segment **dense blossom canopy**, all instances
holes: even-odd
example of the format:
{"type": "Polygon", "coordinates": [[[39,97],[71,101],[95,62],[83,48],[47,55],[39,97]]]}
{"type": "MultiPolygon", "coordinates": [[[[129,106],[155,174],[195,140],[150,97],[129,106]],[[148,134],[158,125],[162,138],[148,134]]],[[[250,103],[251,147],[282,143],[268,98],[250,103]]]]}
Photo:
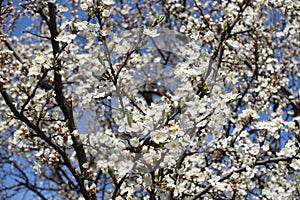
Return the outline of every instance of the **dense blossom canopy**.
{"type": "Polygon", "coordinates": [[[300,146],[300,94],[299,90],[300,26],[300,1],[282,0],[82,0],[60,1],[29,0],[13,1],[5,0],[1,2],[0,53],[0,196],[5,198],[25,196],[40,199],[244,199],[300,199],[300,146]]]}

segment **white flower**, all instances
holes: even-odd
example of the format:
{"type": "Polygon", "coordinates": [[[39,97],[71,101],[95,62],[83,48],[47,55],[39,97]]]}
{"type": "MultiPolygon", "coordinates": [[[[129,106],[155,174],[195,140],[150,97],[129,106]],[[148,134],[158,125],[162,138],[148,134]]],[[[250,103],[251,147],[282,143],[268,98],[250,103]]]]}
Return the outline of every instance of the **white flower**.
{"type": "Polygon", "coordinates": [[[81,166],[85,169],[86,169],[90,166],[89,165],[87,162],[85,163],[81,166]]]}
{"type": "Polygon", "coordinates": [[[85,2],[81,4],[81,8],[84,10],[87,10],[89,6],[90,7],[93,7],[94,3],[93,0],[86,0],[85,2]]]}
{"type": "Polygon", "coordinates": [[[282,156],[291,157],[297,154],[297,148],[294,143],[294,141],[290,140],[289,139],[282,150],[281,148],[281,151],[277,153],[278,156],[282,156]]]}
{"type": "Polygon", "coordinates": [[[41,168],[43,167],[39,164],[41,163],[34,162],[33,169],[35,170],[35,174],[40,174],[41,172],[41,168]]]}
{"type": "Polygon", "coordinates": [[[204,36],[203,39],[208,42],[212,42],[210,41],[214,40],[214,33],[212,31],[208,31],[204,36]]]}
{"type": "Polygon", "coordinates": [[[109,160],[113,162],[118,162],[119,160],[119,156],[114,153],[110,155],[109,160]]]}
{"type": "Polygon", "coordinates": [[[44,55],[40,55],[35,58],[36,63],[41,64],[45,63],[46,61],[46,59],[44,55]]]}
{"type": "Polygon", "coordinates": [[[110,16],[110,11],[106,9],[104,9],[102,13],[103,16],[107,18],[110,16]]]}
{"type": "Polygon", "coordinates": [[[128,160],[120,162],[120,165],[118,169],[118,174],[122,176],[123,175],[124,175],[130,171],[133,167],[134,166],[134,162],[131,161],[131,160],[128,160]]]}
{"type": "Polygon", "coordinates": [[[125,149],[126,147],[126,146],[123,142],[119,141],[116,145],[117,148],[121,150],[125,149]]]}
{"type": "Polygon", "coordinates": [[[100,34],[103,36],[107,36],[111,31],[111,30],[107,28],[102,28],[104,29],[100,30],[100,34]]]}
{"type": "Polygon", "coordinates": [[[84,185],[86,190],[89,190],[88,182],[90,182],[88,180],[84,180],[84,185]]]}
{"type": "Polygon", "coordinates": [[[240,175],[238,173],[235,172],[232,174],[232,178],[235,179],[239,178],[240,175]]]}
{"type": "Polygon", "coordinates": [[[30,68],[29,68],[28,72],[29,70],[28,76],[35,75],[39,75],[41,72],[41,68],[39,66],[35,65],[33,66],[30,68]]]}
{"type": "Polygon", "coordinates": [[[128,195],[133,195],[135,191],[133,186],[130,186],[126,187],[126,192],[128,192],[128,195]]]}
{"type": "Polygon", "coordinates": [[[73,141],[71,135],[68,135],[67,138],[66,144],[67,146],[71,146],[73,143],[73,141]]]}
{"type": "Polygon", "coordinates": [[[78,30],[80,31],[83,30],[87,28],[88,22],[86,21],[80,21],[82,22],[78,22],[74,23],[74,25],[77,29],[78,30]]]}
{"type": "Polygon", "coordinates": [[[71,135],[76,137],[77,135],[78,137],[79,133],[77,129],[75,130],[73,130],[71,134],[71,135]]]}
{"type": "Polygon", "coordinates": [[[174,140],[170,142],[165,145],[166,148],[172,150],[176,150],[177,149],[179,145],[178,141],[174,140]]]}
{"type": "Polygon", "coordinates": [[[252,155],[257,155],[258,154],[260,149],[260,145],[258,144],[254,144],[251,149],[250,152],[252,155]]]}
{"type": "Polygon", "coordinates": [[[243,111],[241,115],[240,113],[240,117],[242,118],[246,118],[246,119],[250,117],[255,120],[258,120],[260,118],[257,112],[256,111],[249,108],[248,108],[244,110],[243,111]]]}
{"type": "Polygon", "coordinates": [[[265,143],[262,147],[262,148],[266,153],[269,149],[269,144],[265,143]]]}
{"type": "Polygon", "coordinates": [[[95,99],[98,99],[104,97],[105,97],[105,92],[101,92],[92,97],[95,99]]]}
{"type": "Polygon", "coordinates": [[[87,9],[88,11],[88,5],[86,3],[82,3],[81,5],[81,9],[86,11],[87,9]]]}
{"type": "Polygon", "coordinates": [[[150,37],[155,37],[159,36],[159,32],[158,34],[156,28],[155,30],[151,30],[147,28],[144,29],[144,34],[149,36],[150,37]]]}
{"type": "Polygon", "coordinates": [[[165,132],[167,131],[155,131],[155,132],[152,136],[153,141],[158,144],[161,143],[165,142],[165,141],[168,137],[167,133],[165,132]]]}
{"type": "Polygon", "coordinates": [[[115,4],[114,0],[102,0],[103,4],[109,6],[111,6],[115,4]]]}
{"type": "Polygon", "coordinates": [[[296,170],[299,170],[300,168],[300,160],[298,159],[293,159],[291,164],[289,165],[296,170]]]}
{"type": "Polygon", "coordinates": [[[129,141],[131,146],[136,147],[140,146],[139,145],[139,140],[136,136],[135,138],[130,139],[130,141],[129,141]]]}
{"type": "Polygon", "coordinates": [[[91,183],[93,184],[88,188],[91,190],[92,190],[96,189],[96,184],[95,183],[91,183]]]}
{"type": "Polygon", "coordinates": [[[77,35],[75,34],[71,34],[65,35],[65,33],[61,32],[63,33],[61,33],[54,39],[59,42],[64,42],[69,44],[70,43],[75,39],[77,35]]]}

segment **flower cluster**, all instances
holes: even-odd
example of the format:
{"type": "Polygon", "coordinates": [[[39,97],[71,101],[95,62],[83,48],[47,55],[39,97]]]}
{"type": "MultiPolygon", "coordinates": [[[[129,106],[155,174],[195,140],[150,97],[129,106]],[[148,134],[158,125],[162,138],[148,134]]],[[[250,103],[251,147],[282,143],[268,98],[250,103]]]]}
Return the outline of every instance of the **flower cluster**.
{"type": "Polygon", "coordinates": [[[0,14],[1,19],[6,25],[0,31],[0,129],[1,161],[0,184],[6,185],[8,176],[16,184],[4,186],[9,194],[27,188],[42,198],[83,199],[187,199],[250,199],[297,198],[300,194],[298,190],[300,162],[299,151],[300,130],[299,81],[299,17],[299,5],[296,1],[264,0],[201,1],[197,0],[137,1],[92,0],[66,2],[33,0],[21,2],[18,7],[9,2],[4,2],[0,14]],[[28,19],[29,24],[22,34],[13,31],[13,27],[20,22],[15,16],[28,19]]]}

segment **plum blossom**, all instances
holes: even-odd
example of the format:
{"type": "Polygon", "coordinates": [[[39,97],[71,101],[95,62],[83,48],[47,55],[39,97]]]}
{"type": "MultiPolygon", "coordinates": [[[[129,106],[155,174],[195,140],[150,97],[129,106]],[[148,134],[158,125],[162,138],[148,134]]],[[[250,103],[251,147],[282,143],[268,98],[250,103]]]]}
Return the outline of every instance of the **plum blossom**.
{"type": "Polygon", "coordinates": [[[63,42],[68,44],[72,42],[77,36],[76,34],[67,34],[63,32],[62,32],[54,39],[59,42],[63,42]]]}
{"type": "Polygon", "coordinates": [[[259,153],[260,147],[260,145],[259,144],[255,144],[251,147],[250,151],[250,155],[251,154],[255,156],[259,153]]]}
{"type": "Polygon", "coordinates": [[[28,76],[36,75],[40,75],[41,71],[41,67],[37,65],[32,65],[34,66],[30,67],[28,71],[29,71],[28,76]]]}
{"type": "Polygon", "coordinates": [[[214,41],[214,37],[215,37],[213,32],[212,31],[208,31],[204,36],[204,40],[208,42],[212,41],[213,39],[214,41]]]}
{"type": "Polygon", "coordinates": [[[104,17],[108,18],[110,15],[110,11],[106,9],[105,10],[104,9],[102,13],[104,17]]]}
{"type": "Polygon", "coordinates": [[[115,4],[115,1],[113,0],[102,0],[103,4],[109,6],[111,6],[115,4]]]}
{"type": "Polygon", "coordinates": [[[127,161],[122,161],[117,165],[119,165],[118,172],[119,175],[122,176],[131,171],[131,170],[134,166],[134,162],[130,160],[125,160],[127,161]]]}
{"type": "Polygon", "coordinates": [[[86,11],[86,9],[87,11],[89,7],[87,3],[83,3],[79,6],[81,6],[81,9],[86,11]]]}
{"type": "Polygon", "coordinates": [[[96,197],[123,199],[186,199],[213,199],[217,197],[231,199],[243,199],[247,197],[277,199],[292,199],[298,196],[299,165],[299,125],[300,119],[298,115],[299,47],[297,36],[299,28],[298,7],[296,1],[268,0],[236,1],[187,1],[186,5],[175,0],[163,1],[147,1],[84,0],[78,1],[22,1],[18,7],[4,1],[5,12],[0,15],[4,25],[0,33],[0,103],[0,140],[2,157],[0,179],[16,176],[16,189],[7,193],[24,192],[18,186],[19,181],[26,181],[21,170],[36,180],[32,187],[51,189],[50,193],[40,192],[48,198],[69,199],[92,199],[96,197]],[[22,15],[29,22],[24,34],[19,34],[12,28],[23,20],[15,17],[22,15]],[[46,38],[53,37],[54,28],[59,32],[55,45],[46,38]],[[44,81],[51,85],[48,90],[42,87],[44,81]],[[49,174],[53,175],[53,179],[49,180],[49,174]]]}
{"type": "Polygon", "coordinates": [[[296,170],[299,170],[300,168],[300,160],[298,159],[293,159],[291,164],[289,165],[296,170]]]}
{"type": "Polygon", "coordinates": [[[68,135],[65,143],[66,143],[66,147],[67,145],[68,147],[72,145],[73,144],[72,137],[71,135],[68,135]]]}
{"type": "Polygon", "coordinates": [[[166,141],[168,137],[167,130],[157,130],[159,131],[154,131],[152,134],[152,138],[154,142],[158,144],[161,143],[162,143],[166,141]]]}
{"type": "Polygon", "coordinates": [[[157,29],[152,29],[152,30],[148,28],[145,28],[144,30],[144,34],[149,36],[150,37],[156,37],[160,35],[157,31],[157,29]]]}
{"type": "Polygon", "coordinates": [[[288,140],[284,147],[284,149],[283,147],[279,153],[276,154],[280,156],[292,157],[296,155],[297,153],[297,149],[298,149],[295,144],[294,141],[290,140],[288,140]]]}
{"type": "Polygon", "coordinates": [[[129,144],[130,142],[130,145],[134,147],[138,147],[140,144],[139,143],[139,139],[135,137],[135,138],[130,139],[129,144]]]}

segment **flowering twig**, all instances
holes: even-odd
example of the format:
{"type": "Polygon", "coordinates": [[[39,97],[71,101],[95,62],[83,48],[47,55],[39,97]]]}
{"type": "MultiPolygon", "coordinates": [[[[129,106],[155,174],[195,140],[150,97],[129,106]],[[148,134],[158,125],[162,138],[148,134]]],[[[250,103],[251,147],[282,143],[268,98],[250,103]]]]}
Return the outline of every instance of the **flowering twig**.
{"type": "MultiPolygon", "coordinates": [[[[13,53],[13,54],[18,61],[23,64],[24,63],[24,59],[21,54],[17,51],[8,39],[7,39],[5,40],[4,41],[5,45],[9,48],[8,49],[12,51],[13,53]]],[[[1,29],[0,28],[0,33],[1,35],[5,35],[4,31],[1,29]]]]}
{"type": "MultiPolygon", "coordinates": [[[[255,166],[268,164],[269,163],[277,163],[281,161],[287,161],[291,160],[291,158],[285,157],[277,157],[273,158],[270,158],[266,160],[256,161],[254,164],[255,166]]],[[[246,166],[244,167],[242,167],[236,170],[234,170],[220,177],[221,178],[217,181],[220,182],[221,182],[229,178],[230,178],[233,173],[240,173],[244,171],[246,171],[246,166]]],[[[210,184],[209,183],[203,190],[193,196],[192,200],[194,200],[199,199],[202,195],[206,193],[215,186],[213,186],[210,184]]]]}

